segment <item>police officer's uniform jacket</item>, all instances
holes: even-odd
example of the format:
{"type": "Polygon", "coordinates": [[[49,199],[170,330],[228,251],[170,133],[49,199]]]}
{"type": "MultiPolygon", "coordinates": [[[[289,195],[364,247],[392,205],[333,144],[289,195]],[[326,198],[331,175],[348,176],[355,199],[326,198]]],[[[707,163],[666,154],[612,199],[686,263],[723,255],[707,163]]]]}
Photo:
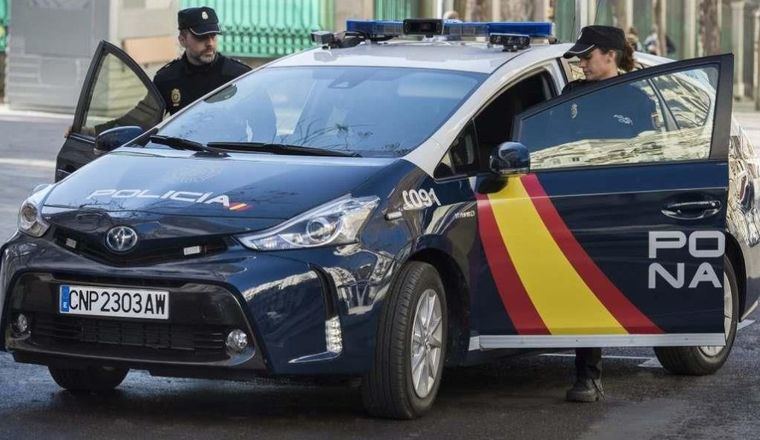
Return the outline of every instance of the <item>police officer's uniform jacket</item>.
{"type": "MultiPolygon", "coordinates": [[[[570,101],[570,111],[563,112],[564,124],[573,129],[574,133],[573,138],[580,139],[587,137],[602,139],[627,139],[635,137],[641,132],[654,129],[653,116],[656,112],[655,103],[641,89],[630,84],[624,84],[597,91],[591,100],[584,100],[584,104],[574,101],[570,101]],[[607,105],[611,102],[617,103],[617,105],[607,105]]],[[[561,92],[565,94],[599,82],[595,81],[578,80],[568,83],[561,92]]]]}
{"type": "Polygon", "coordinates": [[[186,54],[162,67],[156,74],[153,81],[160,92],[169,113],[173,114],[209,92],[251,70],[248,66],[236,60],[217,53],[216,58],[212,63],[203,65],[193,65],[187,59],[186,54]]]}

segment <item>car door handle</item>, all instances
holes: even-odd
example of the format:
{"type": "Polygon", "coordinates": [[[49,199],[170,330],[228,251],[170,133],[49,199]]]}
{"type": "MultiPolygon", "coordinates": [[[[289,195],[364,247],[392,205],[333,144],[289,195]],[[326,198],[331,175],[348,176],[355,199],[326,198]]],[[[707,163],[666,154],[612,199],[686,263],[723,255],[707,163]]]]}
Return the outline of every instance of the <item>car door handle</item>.
{"type": "Polygon", "coordinates": [[[701,201],[683,202],[670,203],[664,206],[661,211],[665,216],[676,219],[685,220],[700,220],[714,215],[720,212],[722,205],[720,201],[714,200],[705,200],[701,201]]]}

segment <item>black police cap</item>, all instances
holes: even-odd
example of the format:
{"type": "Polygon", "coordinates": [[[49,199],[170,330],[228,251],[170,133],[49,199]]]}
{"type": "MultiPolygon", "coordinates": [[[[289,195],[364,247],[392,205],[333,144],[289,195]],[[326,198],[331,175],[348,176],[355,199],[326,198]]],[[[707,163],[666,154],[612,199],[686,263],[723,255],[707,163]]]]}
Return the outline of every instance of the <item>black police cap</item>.
{"type": "Polygon", "coordinates": [[[217,34],[221,33],[219,26],[218,18],[214,9],[206,6],[182,9],[178,13],[178,24],[180,30],[188,29],[195,35],[217,34]]]}
{"type": "Polygon", "coordinates": [[[620,28],[609,26],[593,25],[582,28],[580,36],[576,42],[563,56],[569,58],[585,54],[597,47],[607,49],[624,50],[626,43],[624,32],[620,28]]]}

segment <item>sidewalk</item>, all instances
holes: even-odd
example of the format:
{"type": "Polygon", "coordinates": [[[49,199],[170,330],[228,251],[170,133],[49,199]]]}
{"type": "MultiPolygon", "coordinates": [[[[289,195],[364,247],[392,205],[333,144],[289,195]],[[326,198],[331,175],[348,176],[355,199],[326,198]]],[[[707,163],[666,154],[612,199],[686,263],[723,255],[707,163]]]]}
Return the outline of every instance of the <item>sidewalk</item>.
{"type": "Polygon", "coordinates": [[[743,100],[745,101],[734,102],[734,116],[738,122],[747,133],[755,147],[760,149],[760,113],[754,109],[754,102],[750,100],[743,100]]]}

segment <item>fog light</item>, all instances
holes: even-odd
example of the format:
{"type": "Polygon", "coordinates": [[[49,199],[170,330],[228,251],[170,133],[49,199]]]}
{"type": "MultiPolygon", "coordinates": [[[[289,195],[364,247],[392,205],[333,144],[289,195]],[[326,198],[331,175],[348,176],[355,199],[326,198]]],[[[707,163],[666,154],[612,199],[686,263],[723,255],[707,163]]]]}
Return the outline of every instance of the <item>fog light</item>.
{"type": "Polygon", "coordinates": [[[24,314],[20,313],[16,318],[13,323],[13,328],[14,332],[20,335],[25,334],[29,329],[29,323],[28,319],[24,314]]]}
{"type": "Polygon", "coordinates": [[[246,334],[242,330],[236,329],[229,333],[226,339],[226,347],[232,351],[232,352],[239,353],[243,352],[248,345],[248,338],[246,334]]]}
{"type": "Polygon", "coordinates": [[[325,321],[326,347],[328,352],[337,353],[342,352],[342,336],[340,324],[338,317],[338,315],[325,321]]]}

